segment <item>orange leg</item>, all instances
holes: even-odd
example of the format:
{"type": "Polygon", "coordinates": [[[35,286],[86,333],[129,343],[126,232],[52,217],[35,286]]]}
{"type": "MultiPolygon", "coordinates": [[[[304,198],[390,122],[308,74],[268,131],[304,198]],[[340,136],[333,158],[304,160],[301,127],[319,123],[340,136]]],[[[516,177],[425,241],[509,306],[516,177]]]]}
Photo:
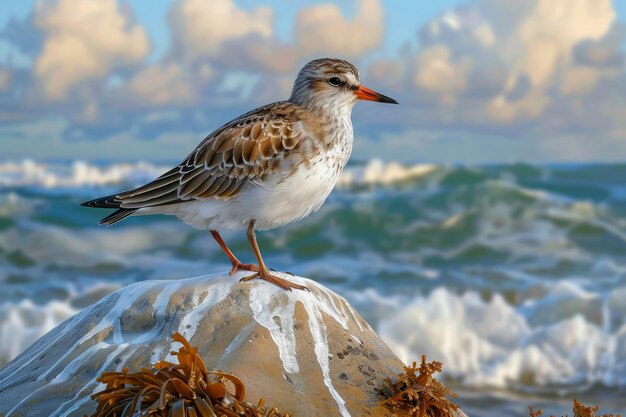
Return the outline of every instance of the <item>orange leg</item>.
{"type": "Polygon", "coordinates": [[[256,278],[260,278],[280,287],[282,289],[291,291],[292,288],[309,291],[308,287],[293,283],[270,273],[264,263],[256,239],[255,231],[254,230],[255,220],[251,220],[247,230],[247,237],[259,264],[258,269],[255,274],[242,278],[239,282],[246,282],[256,278]]]}
{"type": "Polygon", "coordinates": [[[232,268],[229,273],[231,276],[239,270],[246,270],[255,272],[259,272],[259,266],[252,264],[245,264],[241,263],[228,247],[220,235],[219,232],[215,230],[210,231],[215,240],[230,260],[232,264],[232,268]]]}

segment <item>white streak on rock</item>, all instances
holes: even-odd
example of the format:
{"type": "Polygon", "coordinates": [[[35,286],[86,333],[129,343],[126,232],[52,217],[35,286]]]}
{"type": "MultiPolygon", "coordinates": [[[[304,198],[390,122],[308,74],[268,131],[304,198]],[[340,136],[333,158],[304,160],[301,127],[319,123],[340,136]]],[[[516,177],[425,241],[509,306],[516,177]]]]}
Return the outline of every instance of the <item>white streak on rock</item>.
{"type": "MultiPolygon", "coordinates": [[[[193,308],[190,313],[183,317],[180,323],[178,331],[188,340],[191,340],[196,332],[198,326],[208,310],[226,298],[232,288],[232,284],[211,287],[211,291],[207,292],[206,296],[200,302],[200,294],[196,291],[193,293],[192,302],[193,308]]],[[[199,282],[206,281],[208,276],[196,278],[199,282]]]]}
{"type": "Polygon", "coordinates": [[[273,300],[277,295],[273,287],[278,288],[274,286],[262,286],[256,285],[250,289],[250,306],[253,312],[253,316],[255,320],[269,331],[272,338],[278,349],[279,353],[284,369],[289,373],[295,373],[299,372],[299,368],[296,357],[296,345],[295,336],[293,328],[293,318],[295,311],[295,297],[284,304],[273,300]]]}
{"type": "Polygon", "coordinates": [[[354,335],[349,336],[356,342],[361,345],[363,345],[363,344],[360,339],[356,336],[354,335]]]}
{"type": "Polygon", "coordinates": [[[333,398],[337,403],[342,417],[351,417],[345,406],[345,402],[334,387],[330,376],[329,349],[326,329],[321,312],[315,300],[311,297],[307,297],[303,302],[308,315],[309,326],[314,342],[314,349],[319,365],[322,370],[324,382],[333,398]]]}
{"type": "Polygon", "coordinates": [[[155,311],[155,314],[159,317],[163,316],[169,304],[171,296],[184,284],[180,279],[179,281],[165,281],[164,287],[157,297],[154,303],[153,307],[155,311]]]}
{"type": "Polygon", "coordinates": [[[222,359],[228,357],[231,353],[239,348],[245,341],[249,337],[251,332],[254,327],[252,323],[250,323],[243,328],[240,332],[229,344],[224,351],[222,355],[222,359]]]}
{"type": "MultiPolygon", "coordinates": [[[[76,410],[85,402],[91,398],[91,396],[83,394],[85,390],[94,386],[97,388],[93,392],[99,391],[99,386],[105,387],[105,385],[97,383],[93,381],[84,386],[81,390],[79,390],[73,398],[65,402],[52,413],[51,413],[50,417],[56,417],[59,413],[59,417],[68,417],[72,412],[76,410]],[[68,409],[62,414],[60,414],[70,403],[74,405],[68,409]],[[83,399],[77,400],[81,395],[83,395],[83,399]]],[[[129,345],[126,344],[117,346],[113,351],[108,354],[106,359],[96,372],[96,375],[100,376],[105,371],[106,371],[111,362],[118,357],[121,352],[129,345]]],[[[67,371],[70,366],[68,366],[61,374],[51,381],[51,383],[58,383],[66,380],[59,377],[62,375],[68,373],[67,371]]],[[[82,362],[77,362],[81,365],[82,365],[82,362]]]]}
{"type": "MultiPolygon", "coordinates": [[[[358,316],[355,309],[344,299],[344,302],[347,307],[347,309],[350,313],[353,320],[357,325],[359,329],[362,333],[364,329],[358,316]]],[[[373,330],[373,329],[366,323],[368,330],[374,331],[373,330]]]]}
{"type": "Polygon", "coordinates": [[[114,343],[122,343],[121,331],[119,330],[120,312],[129,309],[132,305],[140,296],[145,295],[146,291],[155,284],[148,281],[138,283],[133,284],[123,290],[119,290],[106,297],[95,305],[84,311],[82,317],[88,316],[100,305],[108,302],[109,297],[118,297],[114,306],[96,325],[73,345],[66,350],[66,354],[61,356],[48,370],[39,376],[37,380],[44,380],[61,362],[65,360],[68,354],[75,351],[77,347],[101,332],[110,327],[114,327],[114,343]]]}
{"type": "MultiPolygon", "coordinates": [[[[82,397],[84,398],[74,400],[73,402],[73,406],[70,408],[64,413],[59,416],[60,417],[69,417],[71,413],[75,411],[79,408],[85,403],[91,400],[91,399],[90,395],[86,395],[82,397]]],[[[64,403],[64,407],[65,405],[67,403],[64,403]]]]}
{"type": "Polygon", "coordinates": [[[20,402],[16,404],[13,408],[8,411],[4,417],[10,417],[14,411],[18,409],[18,407],[24,403],[38,392],[40,390],[34,390],[23,398],[20,402]]]}
{"type": "MultiPolygon", "coordinates": [[[[314,341],[314,350],[323,375],[324,382],[333,398],[337,403],[342,417],[350,417],[344,401],[334,387],[330,375],[329,350],[326,327],[324,321],[323,314],[329,316],[346,330],[348,329],[348,317],[343,303],[339,308],[330,293],[315,284],[315,292],[297,291],[287,294],[277,286],[267,286],[255,285],[250,292],[250,305],[255,320],[269,331],[273,341],[277,346],[284,369],[289,373],[295,373],[299,372],[296,343],[294,331],[295,307],[298,302],[302,303],[307,313],[310,331],[314,341]]],[[[293,282],[305,285],[310,281],[299,277],[287,277],[293,282]]]]}
{"type": "Polygon", "coordinates": [[[95,355],[97,351],[104,349],[110,346],[109,344],[105,343],[101,343],[91,346],[81,353],[75,358],[59,373],[51,380],[51,383],[56,384],[68,381],[75,373],[76,371],[81,369],[85,363],[87,363],[91,360],[93,355],[95,355]]]}

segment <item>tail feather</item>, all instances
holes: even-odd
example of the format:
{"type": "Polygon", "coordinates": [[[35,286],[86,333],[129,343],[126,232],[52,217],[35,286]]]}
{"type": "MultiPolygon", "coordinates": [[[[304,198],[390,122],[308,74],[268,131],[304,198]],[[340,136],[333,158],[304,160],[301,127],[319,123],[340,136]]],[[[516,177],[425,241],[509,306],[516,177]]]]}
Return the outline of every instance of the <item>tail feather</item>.
{"type": "Polygon", "coordinates": [[[119,209],[99,221],[99,224],[109,226],[114,224],[120,221],[133,214],[137,209],[119,209]]]}
{"type": "Polygon", "coordinates": [[[114,224],[133,214],[138,209],[128,209],[120,208],[121,201],[117,200],[116,195],[110,195],[81,203],[81,206],[93,208],[116,208],[117,210],[106,217],[99,221],[99,224],[109,226],[114,224]]]}
{"type": "Polygon", "coordinates": [[[119,208],[121,203],[117,198],[117,195],[110,195],[107,196],[91,200],[81,203],[81,206],[95,208],[119,208]]]}

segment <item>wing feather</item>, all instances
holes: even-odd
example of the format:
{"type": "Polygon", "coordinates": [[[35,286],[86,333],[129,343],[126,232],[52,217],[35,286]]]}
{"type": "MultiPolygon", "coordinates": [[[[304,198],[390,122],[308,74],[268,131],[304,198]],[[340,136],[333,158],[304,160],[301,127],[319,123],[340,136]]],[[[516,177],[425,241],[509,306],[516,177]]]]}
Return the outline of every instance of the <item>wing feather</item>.
{"type": "Polygon", "coordinates": [[[297,151],[302,140],[311,136],[303,127],[302,118],[306,116],[306,111],[293,104],[286,102],[279,102],[246,114],[217,130],[210,135],[179,165],[155,180],[141,187],[114,196],[121,208],[133,209],[178,203],[195,199],[217,198],[226,199],[236,196],[247,184],[262,181],[265,176],[282,168],[280,162],[291,153],[297,151]]]}
{"type": "Polygon", "coordinates": [[[178,182],[172,182],[160,187],[129,197],[123,199],[120,207],[125,208],[132,208],[126,204],[135,203],[145,203],[151,205],[152,201],[160,198],[165,195],[171,195],[172,192],[176,193],[180,186],[178,182]]]}
{"type": "Polygon", "coordinates": [[[178,168],[174,169],[169,171],[161,176],[157,179],[145,185],[129,191],[121,193],[115,196],[118,199],[122,199],[134,196],[153,191],[154,190],[166,186],[171,183],[179,182],[179,173],[178,168]]]}

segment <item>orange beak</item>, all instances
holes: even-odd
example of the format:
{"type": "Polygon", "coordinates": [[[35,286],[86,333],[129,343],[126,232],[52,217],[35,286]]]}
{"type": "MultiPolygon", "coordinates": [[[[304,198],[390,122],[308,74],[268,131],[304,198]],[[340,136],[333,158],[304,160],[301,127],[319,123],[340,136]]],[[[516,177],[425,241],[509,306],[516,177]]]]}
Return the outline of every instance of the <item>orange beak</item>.
{"type": "Polygon", "coordinates": [[[379,102],[384,103],[399,104],[396,100],[381,94],[375,91],[360,85],[358,89],[355,91],[355,95],[356,95],[358,99],[379,102]]]}

